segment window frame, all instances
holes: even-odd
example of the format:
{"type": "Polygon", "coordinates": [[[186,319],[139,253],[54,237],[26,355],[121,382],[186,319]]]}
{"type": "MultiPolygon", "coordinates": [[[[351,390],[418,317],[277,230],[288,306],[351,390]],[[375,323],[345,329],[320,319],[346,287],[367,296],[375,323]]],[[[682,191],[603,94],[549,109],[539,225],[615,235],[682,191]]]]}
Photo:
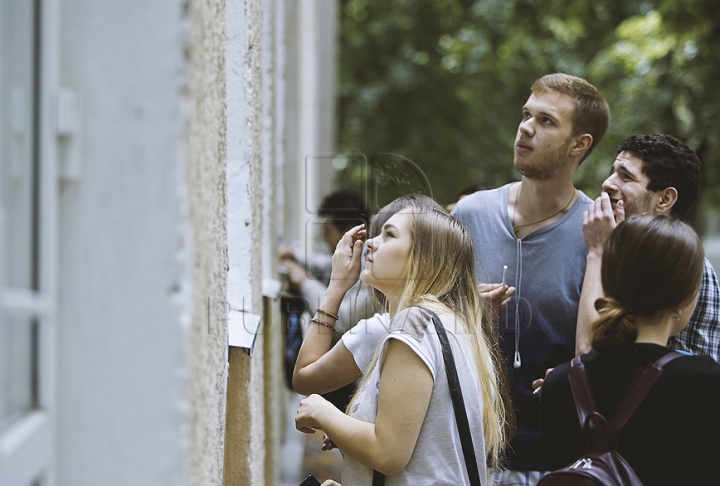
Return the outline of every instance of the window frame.
{"type": "Polygon", "coordinates": [[[35,343],[36,407],[0,433],[0,483],[27,486],[56,486],[57,394],[57,273],[58,251],[57,225],[58,218],[57,123],[57,101],[59,69],[59,0],[34,0],[33,44],[34,80],[33,92],[36,99],[33,117],[34,161],[36,173],[34,208],[35,228],[37,233],[34,259],[37,266],[33,288],[0,288],[0,304],[2,308],[30,314],[34,318],[29,322],[36,322],[35,343]]]}

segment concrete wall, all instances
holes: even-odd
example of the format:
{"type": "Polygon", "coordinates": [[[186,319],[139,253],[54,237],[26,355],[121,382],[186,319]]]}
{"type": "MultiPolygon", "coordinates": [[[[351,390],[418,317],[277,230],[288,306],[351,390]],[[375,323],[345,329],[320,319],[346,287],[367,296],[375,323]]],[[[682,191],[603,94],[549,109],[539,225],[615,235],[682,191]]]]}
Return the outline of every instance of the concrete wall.
{"type": "MultiPolygon", "coordinates": [[[[262,0],[263,17],[262,62],[261,61],[263,93],[262,118],[262,164],[263,168],[262,187],[263,205],[262,209],[263,243],[260,248],[262,253],[262,273],[264,281],[276,275],[278,235],[282,227],[283,188],[282,181],[283,162],[282,123],[284,115],[282,100],[285,86],[283,61],[285,57],[284,31],[285,25],[283,13],[284,0],[262,0]]],[[[264,327],[263,331],[265,423],[264,439],[265,461],[265,484],[277,484],[279,480],[280,465],[283,459],[280,455],[280,446],[284,424],[285,385],[283,360],[284,338],[281,327],[279,301],[263,295],[264,327]]]]}
{"type": "MultiPolygon", "coordinates": [[[[226,79],[228,107],[227,145],[228,237],[228,301],[237,303],[254,314],[262,314],[262,257],[261,246],[263,242],[262,211],[262,96],[263,92],[261,71],[263,43],[263,13],[261,0],[228,0],[226,7],[227,57],[226,79]]],[[[238,347],[230,350],[230,374],[228,388],[227,444],[225,454],[225,485],[264,484],[264,440],[263,343],[261,334],[255,345],[255,352],[252,358],[238,347]]]]}
{"type": "Polygon", "coordinates": [[[288,51],[287,74],[288,84],[286,130],[286,144],[285,217],[284,236],[287,244],[297,249],[303,248],[307,240],[306,232],[318,218],[314,215],[323,197],[333,191],[334,174],[328,165],[328,160],[325,156],[334,152],[335,144],[336,105],[335,101],[337,24],[338,0],[314,0],[303,2],[292,2],[287,8],[287,21],[288,51]]]}
{"type": "Polygon", "coordinates": [[[187,458],[189,466],[188,484],[195,486],[222,485],[226,410],[225,405],[228,374],[227,364],[226,295],[227,273],[227,202],[226,179],[227,144],[227,122],[225,0],[194,0],[189,3],[189,17],[191,24],[191,36],[187,51],[188,75],[187,163],[184,182],[189,196],[189,216],[193,237],[193,308],[192,329],[190,334],[188,395],[189,405],[189,445],[187,458]]]}
{"type": "Polygon", "coordinates": [[[227,299],[264,318],[251,358],[241,349],[230,349],[224,481],[226,485],[276,484],[278,480],[279,449],[282,434],[285,400],[282,361],[282,338],[278,299],[262,294],[263,283],[275,277],[277,238],[283,223],[283,185],[287,142],[285,130],[286,95],[296,87],[286,76],[286,63],[289,59],[286,9],[291,9],[294,3],[281,0],[227,0],[227,26],[226,83],[228,106],[227,118],[228,268],[227,299]]]}
{"type": "MultiPolygon", "coordinates": [[[[192,414],[218,409],[220,391],[209,384],[208,406],[200,407],[188,398],[189,376],[194,376],[187,351],[193,302],[191,295],[205,290],[194,272],[183,163],[185,127],[187,17],[182,0],[112,2],[92,0],[64,0],[61,4],[60,85],[73,89],[82,100],[81,124],[82,137],[80,178],[61,184],[59,225],[58,408],[58,485],[152,485],[188,483],[188,426],[192,414]]],[[[222,238],[222,225],[213,229],[222,238]]],[[[215,353],[222,360],[224,346],[215,353]]]]}
{"type": "MultiPolygon", "coordinates": [[[[79,169],[61,183],[59,206],[59,251],[57,484],[62,486],[119,485],[256,485],[276,484],[284,407],[281,331],[277,300],[263,295],[263,281],[275,277],[276,244],[284,222],[296,218],[296,209],[285,217],[283,192],[288,162],[299,174],[305,167],[286,156],[316,150],[318,134],[329,129],[306,127],[303,145],[284,129],[296,123],[297,78],[285,75],[297,61],[290,47],[295,45],[297,4],[280,0],[126,0],[61,0],[60,86],[72,90],[80,100],[79,169]],[[227,347],[227,301],[264,317],[252,358],[241,349],[227,347]]],[[[316,85],[313,104],[303,106],[305,116],[319,107],[316,85]]],[[[311,2],[310,16],[319,16],[318,4],[311,2]]],[[[305,78],[304,89],[312,89],[313,78],[305,78]]],[[[318,49],[317,36],[313,37],[308,49],[318,49]]],[[[306,118],[314,125],[322,115],[306,118]]]]}

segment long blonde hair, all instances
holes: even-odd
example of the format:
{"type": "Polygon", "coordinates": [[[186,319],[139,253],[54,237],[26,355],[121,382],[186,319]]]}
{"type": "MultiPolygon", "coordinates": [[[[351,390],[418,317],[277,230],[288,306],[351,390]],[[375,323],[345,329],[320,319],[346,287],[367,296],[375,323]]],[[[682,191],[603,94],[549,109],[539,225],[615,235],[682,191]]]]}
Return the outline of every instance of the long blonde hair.
{"type": "MultiPolygon", "coordinates": [[[[482,393],[484,438],[490,467],[498,468],[502,467],[503,453],[511,436],[514,423],[514,414],[510,403],[505,369],[500,356],[497,334],[492,324],[490,312],[484,306],[480,298],[475,271],[475,255],[469,230],[442,209],[411,207],[409,225],[412,241],[406,273],[403,277],[405,286],[400,298],[397,311],[416,305],[426,307],[438,313],[453,315],[470,343],[482,393]]],[[[359,391],[365,386],[377,363],[377,356],[366,373],[359,391]]],[[[356,400],[357,394],[348,406],[348,411],[356,400]]]]}

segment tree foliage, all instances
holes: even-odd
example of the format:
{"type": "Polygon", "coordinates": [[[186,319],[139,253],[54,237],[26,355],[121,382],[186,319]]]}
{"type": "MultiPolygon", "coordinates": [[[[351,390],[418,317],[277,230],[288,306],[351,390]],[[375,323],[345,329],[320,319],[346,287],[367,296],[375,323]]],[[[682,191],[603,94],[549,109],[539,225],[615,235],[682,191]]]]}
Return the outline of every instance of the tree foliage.
{"type": "MultiPolygon", "coordinates": [[[[670,133],[687,142],[704,161],[703,194],[707,203],[720,205],[720,153],[717,148],[720,128],[714,121],[720,99],[720,3],[715,0],[448,0],[341,0],[339,71],[339,147],[342,152],[395,153],[414,161],[429,178],[436,199],[449,203],[463,187],[479,182],[498,186],[518,177],[512,167],[512,148],[523,105],[533,81],[544,74],[560,71],[583,77],[596,85],[611,106],[612,122],[606,138],[578,171],[575,183],[592,197],[597,195],[621,140],[634,133],[670,133]]],[[[359,177],[351,168],[341,172],[341,180],[359,177]]]]}

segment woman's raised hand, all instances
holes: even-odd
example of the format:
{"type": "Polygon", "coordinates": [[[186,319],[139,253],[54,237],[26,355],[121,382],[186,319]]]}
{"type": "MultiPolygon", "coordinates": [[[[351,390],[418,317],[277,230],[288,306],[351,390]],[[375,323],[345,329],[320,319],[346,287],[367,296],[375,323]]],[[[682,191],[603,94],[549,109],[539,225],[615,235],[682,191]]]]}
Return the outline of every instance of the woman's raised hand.
{"type": "Polygon", "coordinates": [[[363,243],[362,239],[366,234],[365,225],[363,224],[354,227],[344,234],[338,243],[332,258],[332,272],[330,281],[330,285],[344,292],[348,290],[357,282],[361,269],[361,260],[363,248],[363,243]]]}

